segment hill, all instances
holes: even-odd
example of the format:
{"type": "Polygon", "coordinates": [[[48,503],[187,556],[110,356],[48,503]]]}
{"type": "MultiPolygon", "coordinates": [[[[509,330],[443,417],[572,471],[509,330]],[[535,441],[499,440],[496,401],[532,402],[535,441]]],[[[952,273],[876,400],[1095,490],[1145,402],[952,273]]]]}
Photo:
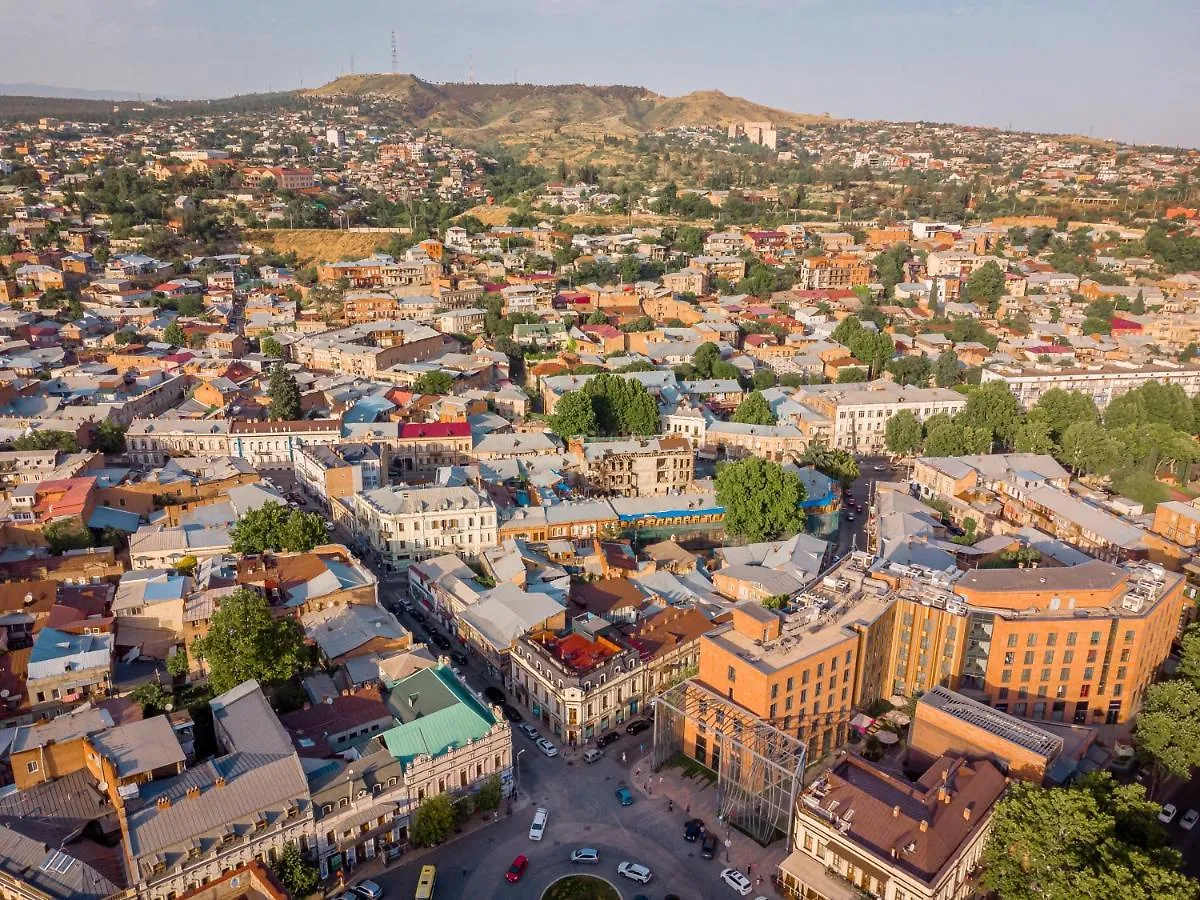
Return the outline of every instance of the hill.
{"type": "Polygon", "coordinates": [[[790,129],[830,119],[778,110],[715,91],[696,92],[679,97],[666,97],[642,87],[619,85],[595,86],[576,84],[563,85],[428,83],[410,74],[346,76],[303,94],[317,99],[366,98],[394,103],[398,117],[414,127],[430,127],[471,140],[497,139],[502,141],[548,134],[628,137],[658,129],[688,126],[722,125],[743,121],[770,121],[790,129]]]}

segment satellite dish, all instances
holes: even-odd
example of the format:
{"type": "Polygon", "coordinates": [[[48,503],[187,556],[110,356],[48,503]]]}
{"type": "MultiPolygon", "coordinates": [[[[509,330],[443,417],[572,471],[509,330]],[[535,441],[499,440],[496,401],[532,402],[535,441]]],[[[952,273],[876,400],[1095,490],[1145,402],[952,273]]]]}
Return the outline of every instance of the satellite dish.
{"type": "Polygon", "coordinates": [[[102,792],[106,792],[108,789],[108,784],[106,781],[102,781],[97,784],[98,789],[102,792]]]}
{"type": "Polygon", "coordinates": [[[10,691],[7,689],[0,689],[0,699],[7,699],[10,695],[10,691]]]}
{"type": "Polygon", "coordinates": [[[169,702],[164,705],[164,710],[167,712],[173,711],[174,707],[174,702],[169,702]]]}

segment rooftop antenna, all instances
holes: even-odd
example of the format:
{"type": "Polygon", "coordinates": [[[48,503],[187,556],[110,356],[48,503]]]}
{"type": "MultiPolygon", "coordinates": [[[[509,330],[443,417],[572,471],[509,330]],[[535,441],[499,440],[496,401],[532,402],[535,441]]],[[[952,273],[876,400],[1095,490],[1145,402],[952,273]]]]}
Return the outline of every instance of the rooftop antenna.
{"type": "Polygon", "coordinates": [[[396,38],[395,31],[391,30],[391,70],[392,74],[398,74],[398,59],[396,38]]]}
{"type": "Polygon", "coordinates": [[[354,55],[352,52],[350,55],[350,73],[351,75],[355,74],[355,64],[354,55]]]}
{"type": "Polygon", "coordinates": [[[472,85],[475,84],[475,78],[473,64],[473,55],[469,57],[467,76],[467,83],[472,85]]]}

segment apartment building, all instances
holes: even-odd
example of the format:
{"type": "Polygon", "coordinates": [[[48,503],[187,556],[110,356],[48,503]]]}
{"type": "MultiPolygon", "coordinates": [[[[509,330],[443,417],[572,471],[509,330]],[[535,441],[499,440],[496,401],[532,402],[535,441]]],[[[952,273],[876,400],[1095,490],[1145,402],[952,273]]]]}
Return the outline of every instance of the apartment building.
{"type": "Polygon", "coordinates": [[[330,445],[342,440],[342,423],[340,419],[325,420],[267,421],[234,421],[229,423],[229,454],[245,460],[260,471],[294,471],[302,447],[313,445],[330,445]]]}
{"type": "Polygon", "coordinates": [[[1151,531],[1183,547],[1194,547],[1200,544],[1200,506],[1175,501],[1158,504],[1155,510],[1151,531]]]}
{"type": "Polygon", "coordinates": [[[994,365],[983,368],[982,383],[997,381],[1004,383],[1017,398],[1022,407],[1028,408],[1034,405],[1046,391],[1055,388],[1083,393],[1091,398],[1100,410],[1104,410],[1111,400],[1150,381],[1179,385],[1190,398],[1200,392],[1200,364],[1160,362],[1148,365],[1138,365],[1115,362],[1085,367],[1024,367],[1012,365],[994,365]]]}
{"type": "Polygon", "coordinates": [[[497,511],[493,502],[484,494],[470,487],[385,487],[354,494],[335,503],[334,518],[343,520],[356,536],[367,545],[389,571],[403,571],[414,561],[447,553],[457,553],[473,558],[487,548],[497,544],[497,511]]]}
{"type": "Polygon", "coordinates": [[[641,440],[591,441],[572,441],[568,453],[574,460],[580,475],[587,485],[593,489],[622,496],[656,496],[684,492],[693,481],[695,470],[695,456],[689,441],[681,437],[664,437],[641,440]]]}
{"type": "Polygon", "coordinates": [[[779,883],[784,895],[797,900],[855,900],[865,895],[890,900],[965,900],[975,894],[978,871],[996,805],[1007,789],[1004,774],[989,760],[970,761],[963,756],[947,755],[936,760],[914,783],[856,755],[844,756],[805,789],[796,806],[790,855],[779,865],[779,883]]]}
{"type": "Polygon", "coordinates": [[[389,466],[393,476],[407,482],[425,482],[433,480],[439,468],[466,464],[470,456],[473,441],[468,421],[463,421],[446,422],[408,423],[400,425],[398,437],[389,449],[389,466]]]}
{"type": "MultiPolygon", "coordinates": [[[[709,285],[719,279],[724,279],[733,283],[745,277],[746,261],[739,255],[732,254],[716,256],[703,255],[694,257],[689,264],[690,268],[697,269],[703,272],[709,285]]],[[[737,251],[741,250],[741,238],[739,234],[737,251]]]]}
{"type": "Polygon", "coordinates": [[[536,631],[519,639],[511,655],[513,690],[519,702],[529,709],[534,719],[557,737],[573,745],[598,737],[638,714],[642,709],[649,676],[639,651],[625,641],[616,626],[590,614],[573,619],[567,632],[536,631]]]}
{"type": "Polygon", "coordinates": [[[425,325],[413,322],[388,319],[355,325],[342,329],[305,337],[291,345],[291,356],[302,367],[321,372],[335,372],[345,375],[371,378],[394,366],[424,361],[458,348],[458,342],[425,325]]]}
{"type": "Polygon", "coordinates": [[[865,259],[851,255],[807,257],[802,258],[797,278],[796,288],[802,290],[850,289],[856,286],[869,284],[871,280],[871,266],[865,259]]]}
{"type": "Polygon", "coordinates": [[[294,458],[295,478],[307,493],[326,502],[366,490],[373,490],[384,485],[387,468],[384,447],[364,443],[310,444],[301,446],[294,458]]]}
{"type": "Polygon", "coordinates": [[[240,178],[244,186],[251,188],[258,188],[269,182],[273,183],[276,190],[299,191],[310,189],[316,186],[316,179],[313,170],[305,167],[293,168],[260,166],[246,168],[241,171],[240,178]]]}
{"type": "Polygon", "coordinates": [[[195,456],[206,457],[230,455],[230,421],[174,419],[135,419],[126,432],[126,448],[132,462],[151,469],[161,467],[173,456],[195,456]]]}
{"type": "Polygon", "coordinates": [[[816,414],[816,421],[801,421],[807,429],[818,429],[832,436],[831,444],[833,448],[866,454],[883,452],[887,422],[900,411],[910,411],[921,423],[937,414],[956,415],[966,404],[966,397],[950,389],[899,385],[892,381],[879,380],[863,384],[837,384],[808,386],[797,391],[795,399],[816,414]]]}
{"type": "Polygon", "coordinates": [[[708,453],[722,452],[731,459],[754,456],[777,461],[782,461],[802,453],[809,442],[804,433],[794,426],[785,424],[769,425],[754,425],[736,422],[715,420],[707,423],[704,429],[703,446],[708,453]]]}

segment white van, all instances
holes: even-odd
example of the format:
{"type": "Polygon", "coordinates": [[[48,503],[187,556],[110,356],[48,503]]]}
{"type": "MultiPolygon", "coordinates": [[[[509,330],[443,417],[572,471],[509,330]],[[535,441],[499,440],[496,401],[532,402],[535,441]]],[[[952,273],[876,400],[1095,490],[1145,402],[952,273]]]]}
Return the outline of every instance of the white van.
{"type": "Polygon", "coordinates": [[[543,807],[538,807],[529,830],[529,840],[538,841],[542,840],[543,835],[548,819],[548,811],[543,807]]]}

